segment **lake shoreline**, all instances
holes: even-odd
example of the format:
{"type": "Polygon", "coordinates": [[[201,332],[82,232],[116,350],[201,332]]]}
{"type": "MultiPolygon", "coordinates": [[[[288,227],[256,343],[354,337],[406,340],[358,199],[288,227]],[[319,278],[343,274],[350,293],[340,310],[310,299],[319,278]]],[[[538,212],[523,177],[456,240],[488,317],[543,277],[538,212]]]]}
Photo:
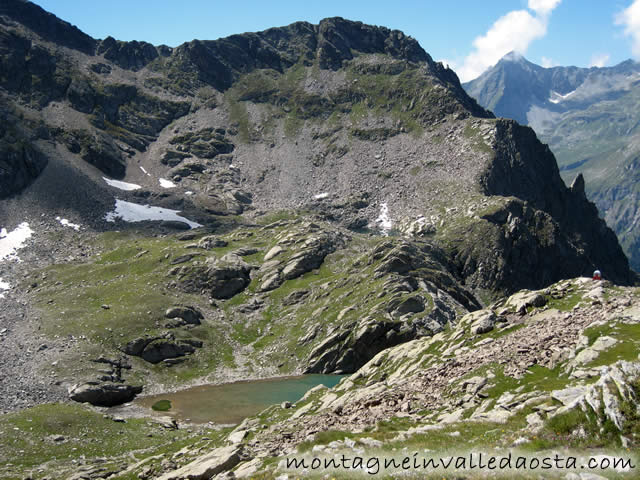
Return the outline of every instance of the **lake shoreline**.
{"type": "Polygon", "coordinates": [[[129,404],[138,411],[145,411],[152,416],[167,416],[183,422],[225,424],[236,424],[246,418],[254,415],[274,404],[293,403],[302,398],[307,391],[321,384],[331,388],[349,375],[329,375],[313,374],[311,375],[295,375],[255,379],[246,379],[220,384],[206,384],[184,388],[176,391],[140,396],[129,404]],[[153,411],[152,406],[160,400],[168,400],[171,404],[171,409],[164,411],[153,411]]]}

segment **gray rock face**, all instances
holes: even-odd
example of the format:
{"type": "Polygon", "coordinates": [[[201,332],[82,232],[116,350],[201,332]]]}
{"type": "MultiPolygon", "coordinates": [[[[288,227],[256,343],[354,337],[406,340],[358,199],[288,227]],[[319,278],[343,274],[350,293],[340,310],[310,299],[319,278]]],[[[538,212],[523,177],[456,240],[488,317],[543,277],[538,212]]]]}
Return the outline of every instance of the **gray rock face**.
{"type": "Polygon", "coordinates": [[[287,280],[296,278],[316,268],[320,267],[327,255],[335,250],[340,242],[340,238],[334,235],[322,234],[311,236],[303,245],[301,250],[292,255],[283,269],[281,273],[283,278],[287,280]]]}
{"type": "Polygon", "coordinates": [[[158,49],[149,43],[136,41],[128,42],[117,41],[113,37],[109,36],[100,42],[97,47],[96,52],[99,55],[104,55],[104,58],[111,61],[122,68],[136,71],[142,68],[159,56],[158,49]]]}
{"type": "Polygon", "coordinates": [[[504,201],[502,207],[475,220],[471,220],[456,233],[460,240],[450,243],[449,253],[455,260],[457,268],[470,286],[500,290],[508,294],[523,288],[540,288],[563,278],[588,275],[601,265],[606,265],[608,279],[623,284],[632,284],[635,276],[629,268],[628,262],[613,233],[598,216],[595,206],[586,200],[579,189],[575,192],[566,187],[561,178],[553,155],[545,144],[540,143],[531,129],[510,121],[501,119],[496,121],[495,156],[482,173],[480,183],[487,195],[517,198],[504,201]]]}
{"type": "Polygon", "coordinates": [[[165,317],[171,319],[180,319],[184,324],[199,325],[201,324],[201,321],[204,317],[202,313],[194,307],[190,306],[176,306],[168,309],[165,313],[165,317]]]}
{"type": "MultiPolygon", "coordinates": [[[[363,318],[354,323],[349,323],[316,346],[310,353],[306,362],[306,373],[354,372],[382,350],[419,337],[431,335],[440,331],[449,323],[453,323],[459,310],[477,310],[481,306],[471,293],[463,289],[448,270],[449,266],[442,251],[431,245],[403,241],[398,244],[391,242],[382,243],[367,255],[369,262],[379,262],[375,277],[388,277],[383,288],[389,298],[375,310],[357,313],[363,318]]],[[[337,317],[342,318],[358,308],[344,308],[337,317]]],[[[312,331],[303,340],[311,339],[317,334],[312,331]]]]}
{"type": "Polygon", "coordinates": [[[47,158],[29,144],[14,138],[8,139],[6,133],[3,135],[4,124],[0,128],[0,198],[4,198],[23,189],[37,177],[47,164],[47,158]]]}
{"type": "Polygon", "coordinates": [[[518,313],[523,314],[527,313],[527,308],[532,307],[541,307],[546,304],[546,300],[544,296],[537,292],[522,291],[509,297],[505,305],[506,308],[511,308],[518,313]]]}
{"type": "Polygon", "coordinates": [[[485,309],[465,315],[460,322],[462,325],[466,322],[470,323],[470,332],[475,335],[480,335],[492,331],[497,321],[497,317],[493,311],[489,309],[485,309]]]}
{"type": "Polygon", "coordinates": [[[223,472],[230,470],[237,465],[240,461],[244,446],[237,444],[227,447],[217,448],[197,458],[193,461],[182,467],[176,470],[168,472],[159,477],[159,480],[205,480],[210,479],[223,472]]]}
{"type": "Polygon", "coordinates": [[[93,53],[96,45],[95,40],[67,22],[61,20],[31,2],[26,2],[19,0],[5,0],[0,7],[0,15],[8,15],[9,17],[26,25],[45,39],[86,53],[93,53]]]}
{"type": "Polygon", "coordinates": [[[178,286],[187,293],[198,293],[205,292],[215,299],[227,299],[232,297],[246,288],[251,281],[250,274],[252,267],[236,255],[227,254],[212,265],[200,265],[185,267],[177,281],[178,286]]]}
{"type": "MultiPolygon", "coordinates": [[[[142,337],[129,341],[121,350],[128,355],[137,356],[142,358],[148,362],[153,364],[162,362],[166,360],[179,358],[194,353],[197,348],[203,347],[203,342],[195,339],[175,339],[173,333],[168,333],[162,336],[148,337],[142,337]]],[[[182,326],[187,322],[179,317],[172,317],[182,319],[182,326]]],[[[183,312],[189,318],[192,313],[183,312]]],[[[190,319],[198,318],[194,316],[190,319]]]]}
{"type": "Polygon", "coordinates": [[[348,330],[339,331],[320,344],[310,353],[305,373],[347,373],[352,372],[372,358],[379,352],[387,348],[416,338],[416,329],[400,322],[380,321],[365,318],[354,328],[353,333],[348,330]]]}
{"type": "Polygon", "coordinates": [[[120,151],[114,143],[108,136],[100,134],[95,136],[92,141],[88,142],[82,154],[82,159],[93,165],[104,173],[115,178],[123,178],[126,171],[126,163],[120,151]]]}
{"type": "Polygon", "coordinates": [[[635,271],[640,270],[640,229],[633,223],[640,206],[639,197],[634,188],[638,181],[638,147],[635,139],[638,133],[637,119],[630,113],[632,104],[638,93],[638,87],[633,80],[640,70],[640,65],[631,59],[610,67],[598,68],[558,67],[544,68],[530,62],[520,56],[509,54],[478,78],[464,85],[468,92],[482,105],[492,110],[497,116],[514,119],[522,124],[529,124],[556,155],[563,179],[567,185],[578,179],[571,189],[595,202],[602,217],[616,233],[635,271]],[[609,148],[612,137],[616,139],[618,148],[609,148]],[[604,128],[592,128],[597,124],[604,128]]]}
{"type": "Polygon", "coordinates": [[[228,245],[227,241],[220,239],[214,236],[206,236],[202,237],[198,243],[198,247],[206,250],[210,250],[214,248],[219,248],[224,247],[228,245]]]}
{"type": "Polygon", "coordinates": [[[184,340],[158,339],[146,345],[146,346],[139,356],[149,363],[155,364],[166,360],[185,356],[185,355],[194,353],[196,349],[202,347],[202,342],[197,340],[184,340]]]}
{"type": "Polygon", "coordinates": [[[138,394],[142,392],[142,386],[135,386],[118,383],[108,382],[88,382],[81,385],[72,387],[69,392],[70,398],[76,402],[89,403],[93,405],[110,407],[131,401],[138,394]]]}
{"type": "Polygon", "coordinates": [[[403,301],[393,309],[393,315],[398,317],[403,315],[407,313],[417,313],[421,312],[425,310],[425,304],[424,299],[420,296],[412,296],[403,301]]]}

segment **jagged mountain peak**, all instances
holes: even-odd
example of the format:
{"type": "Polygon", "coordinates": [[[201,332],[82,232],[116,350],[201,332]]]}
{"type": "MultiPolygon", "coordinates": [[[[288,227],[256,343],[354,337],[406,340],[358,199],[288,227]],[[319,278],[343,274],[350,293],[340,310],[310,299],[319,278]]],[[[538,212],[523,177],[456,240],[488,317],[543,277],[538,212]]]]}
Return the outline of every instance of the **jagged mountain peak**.
{"type": "Polygon", "coordinates": [[[512,50],[506,54],[500,59],[498,63],[502,62],[521,63],[529,63],[522,53],[515,51],[512,50]]]}

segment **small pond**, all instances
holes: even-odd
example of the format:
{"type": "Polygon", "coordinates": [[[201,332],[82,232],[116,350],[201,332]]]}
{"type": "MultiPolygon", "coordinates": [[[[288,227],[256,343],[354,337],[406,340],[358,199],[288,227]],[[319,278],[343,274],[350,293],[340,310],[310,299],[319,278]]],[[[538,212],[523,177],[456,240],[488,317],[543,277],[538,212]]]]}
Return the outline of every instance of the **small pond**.
{"type": "Polygon", "coordinates": [[[335,386],[346,375],[327,375],[313,374],[300,376],[247,381],[216,385],[203,385],[175,392],[137,398],[134,403],[149,408],[155,405],[168,407],[166,400],[170,401],[170,408],[165,411],[157,412],[162,415],[168,415],[183,420],[187,419],[195,423],[201,423],[212,422],[222,424],[232,424],[241,422],[244,418],[254,415],[271,405],[289,401],[294,403],[304,396],[307,391],[320,384],[330,387],[335,386]]]}

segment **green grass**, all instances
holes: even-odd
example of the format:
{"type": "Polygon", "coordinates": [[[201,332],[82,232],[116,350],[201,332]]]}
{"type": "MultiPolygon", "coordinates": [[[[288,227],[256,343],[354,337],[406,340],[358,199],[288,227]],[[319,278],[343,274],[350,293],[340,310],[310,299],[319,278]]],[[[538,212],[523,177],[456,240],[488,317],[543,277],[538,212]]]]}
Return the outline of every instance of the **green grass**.
{"type": "Polygon", "coordinates": [[[608,349],[599,353],[598,357],[586,366],[593,367],[612,364],[619,360],[633,361],[637,359],[640,348],[640,324],[634,323],[625,323],[619,322],[614,325],[608,324],[603,326],[593,327],[585,330],[585,334],[589,339],[589,345],[592,345],[598,337],[606,335],[616,339],[618,342],[608,349]]]}
{"type": "Polygon", "coordinates": [[[583,300],[585,292],[580,290],[575,290],[570,292],[563,297],[559,299],[555,299],[549,296],[546,297],[548,301],[547,305],[550,308],[554,308],[558,310],[566,312],[571,310],[583,300]]]}
{"type": "Polygon", "coordinates": [[[170,401],[168,400],[159,400],[153,404],[151,408],[156,411],[168,411],[170,410],[172,406],[170,401]]]}
{"type": "MultiPolygon", "coordinates": [[[[94,242],[103,249],[103,254],[82,264],[54,265],[35,273],[33,278],[38,280],[39,287],[34,294],[34,302],[40,313],[43,333],[51,337],[70,336],[80,337],[83,348],[91,355],[120,355],[119,349],[130,340],[145,335],[158,335],[166,331],[164,313],[167,308],[176,304],[192,304],[206,313],[209,307],[203,297],[181,293],[166,286],[171,279],[166,273],[172,268],[171,259],[186,253],[202,253],[185,247],[188,242],[182,242],[173,237],[144,237],[130,233],[109,233],[97,237],[94,242]]],[[[182,364],[169,369],[162,365],[152,365],[133,357],[134,368],[126,377],[132,381],[153,381],[170,384],[187,381],[204,375],[219,365],[233,365],[233,352],[223,329],[213,330],[205,323],[187,331],[183,329],[171,329],[176,338],[195,338],[204,341],[204,347],[182,364]]],[[[96,366],[80,358],[78,351],[64,355],[56,368],[58,375],[76,377],[79,370],[94,371],[96,366]]],[[[237,248],[234,241],[225,250],[237,248]]],[[[204,255],[191,261],[204,260],[204,255]]],[[[220,255],[219,250],[208,254],[220,255]]]]}
{"type": "Polygon", "coordinates": [[[134,455],[146,456],[157,450],[180,448],[178,442],[185,442],[191,435],[186,431],[166,431],[157,424],[142,418],[127,419],[126,423],[116,422],[100,413],[78,404],[45,404],[28,409],[0,416],[0,465],[12,463],[14,467],[0,466],[0,476],[7,478],[3,472],[22,471],[48,462],[53,466],[69,465],[73,459],[103,457],[114,461],[119,457],[134,455]]]}
{"type": "Polygon", "coordinates": [[[571,382],[567,375],[563,373],[560,365],[554,369],[550,369],[537,365],[530,367],[524,377],[519,380],[504,374],[502,366],[495,364],[490,364],[469,374],[470,376],[481,375],[488,370],[492,370],[495,374],[495,378],[489,380],[490,387],[485,390],[489,398],[498,399],[504,392],[513,392],[521,387],[518,393],[525,393],[533,391],[549,392],[555,390],[564,388],[571,382]]]}
{"type": "Polygon", "coordinates": [[[295,112],[291,112],[286,115],[284,123],[284,129],[285,135],[289,138],[294,137],[299,134],[302,129],[304,125],[304,119],[301,119],[295,112]]]}
{"type": "Polygon", "coordinates": [[[248,112],[245,104],[229,96],[225,96],[229,110],[229,118],[232,124],[237,124],[239,141],[243,143],[248,143],[251,139],[251,125],[248,112]]]}
{"type": "Polygon", "coordinates": [[[29,476],[33,478],[68,478],[83,465],[93,465],[104,466],[107,471],[113,467],[117,470],[146,459],[142,465],[126,474],[118,474],[110,478],[136,480],[142,469],[149,466],[156,472],[162,471],[160,464],[164,458],[170,458],[178,451],[188,446],[187,454],[178,461],[186,462],[200,451],[206,451],[222,444],[230,429],[212,429],[205,426],[193,426],[176,430],[167,430],[158,423],[145,418],[127,418],[125,422],[116,422],[107,415],[80,404],[46,404],[0,416],[0,478],[8,480],[22,480],[29,476]]]}
{"type": "Polygon", "coordinates": [[[620,448],[620,433],[610,419],[600,423],[599,418],[603,418],[592,411],[585,412],[577,407],[566,412],[558,414],[545,421],[543,429],[535,435],[530,435],[530,442],[524,447],[528,450],[538,451],[559,448],[565,448],[583,451],[590,449],[606,449],[611,450],[620,448]]]}
{"type": "Polygon", "coordinates": [[[463,132],[463,136],[468,139],[472,141],[472,148],[479,152],[490,154],[493,153],[492,148],[485,142],[480,133],[479,128],[471,125],[471,123],[467,123],[463,132]]]}

